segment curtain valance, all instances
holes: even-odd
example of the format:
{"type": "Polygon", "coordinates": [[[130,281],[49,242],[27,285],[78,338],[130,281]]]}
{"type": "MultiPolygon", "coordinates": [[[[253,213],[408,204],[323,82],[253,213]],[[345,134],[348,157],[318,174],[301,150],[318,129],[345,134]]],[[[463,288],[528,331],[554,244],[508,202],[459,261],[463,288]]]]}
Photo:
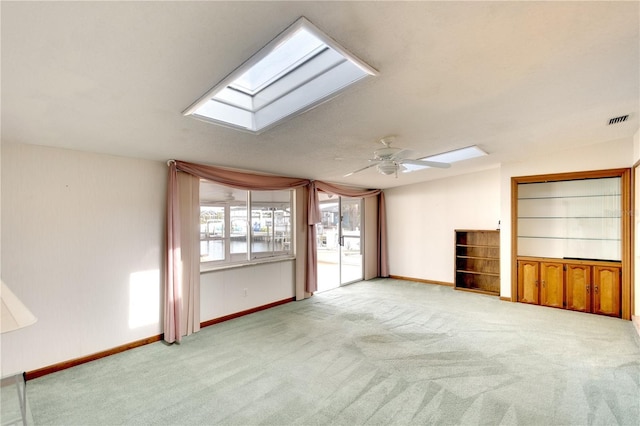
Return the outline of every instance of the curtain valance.
{"type": "Polygon", "coordinates": [[[222,168],[214,166],[198,164],[175,160],[173,160],[178,171],[184,172],[228,186],[239,189],[248,190],[271,190],[292,189],[309,185],[311,181],[307,179],[244,172],[222,168]]]}
{"type": "Polygon", "coordinates": [[[321,215],[318,191],[326,192],[327,193],[344,197],[361,198],[376,196],[382,192],[381,190],[377,189],[370,190],[364,189],[344,187],[321,181],[313,181],[310,185],[310,190],[308,218],[309,224],[315,224],[320,223],[322,219],[321,215]]]}

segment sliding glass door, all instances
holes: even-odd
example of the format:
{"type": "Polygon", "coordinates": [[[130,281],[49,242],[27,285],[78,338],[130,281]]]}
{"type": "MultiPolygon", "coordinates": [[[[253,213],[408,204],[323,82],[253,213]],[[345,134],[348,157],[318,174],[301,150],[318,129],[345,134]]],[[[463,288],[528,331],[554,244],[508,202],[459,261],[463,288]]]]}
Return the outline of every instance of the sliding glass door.
{"type": "Polygon", "coordinates": [[[363,247],[362,240],[362,199],[342,197],[319,193],[322,215],[322,223],[317,226],[317,253],[318,291],[330,290],[339,286],[362,280],[363,276],[362,251],[363,247]]]}

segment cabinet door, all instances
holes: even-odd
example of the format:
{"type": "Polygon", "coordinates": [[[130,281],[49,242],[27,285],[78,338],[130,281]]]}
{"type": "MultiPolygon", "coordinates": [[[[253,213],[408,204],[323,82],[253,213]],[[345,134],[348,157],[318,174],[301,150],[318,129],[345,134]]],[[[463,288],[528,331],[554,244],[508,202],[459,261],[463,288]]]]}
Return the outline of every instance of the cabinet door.
{"type": "Polygon", "coordinates": [[[621,290],[620,271],[620,267],[598,266],[594,266],[593,307],[593,312],[598,314],[621,317],[620,306],[620,296],[621,290]]]}
{"type": "Polygon", "coordinates": [[[591,312],[591,268],[589,265],[567,264],[565,274],[566,297],[567,301],[567,309],[585,312],[591,312]]]}
{"type": "Polygon", "coordinates": [[[540,276],[541,280],[540,295],[540,304],[546,306],[561,308],[564,308],[564,294],[563,263],[554,263],[542,262],[540,265],[540,276]]]}
{"type": "Polygon", "coordinates": [[[539,295],[538,280],[539,262],[533,261],[526,261],[522,260],[518,262],[518,273],[517,277],[518,285],[518,302],[537,304],[539,304],[539,295]]]}

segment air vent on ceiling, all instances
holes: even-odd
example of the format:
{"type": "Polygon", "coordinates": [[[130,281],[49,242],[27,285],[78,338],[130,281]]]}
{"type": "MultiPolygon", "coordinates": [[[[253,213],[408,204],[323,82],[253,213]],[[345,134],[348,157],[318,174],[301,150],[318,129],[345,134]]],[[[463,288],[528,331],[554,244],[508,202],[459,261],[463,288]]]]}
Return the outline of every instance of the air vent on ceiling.
{"type": "Polygon", "coordinates": [[[609,121],[609,125],[620,123],[625,121],[628,119],[629,115],[623,115],[625,116],[614,117],[616,118],[611,118],[609,121]]]}

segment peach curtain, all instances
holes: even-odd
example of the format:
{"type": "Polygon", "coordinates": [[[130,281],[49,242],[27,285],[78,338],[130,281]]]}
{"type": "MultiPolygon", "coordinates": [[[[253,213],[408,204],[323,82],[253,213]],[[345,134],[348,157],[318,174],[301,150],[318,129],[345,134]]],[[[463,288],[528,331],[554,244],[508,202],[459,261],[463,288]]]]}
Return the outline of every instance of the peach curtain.
{"type": "Polygon", "coordinates": [[[179,342],[182,337],[197,332],[200,328],[200,303],[199,236],[199,179],[189,174],[178,172],[174,163],[170,163],[169,168],[169,175],[167,211],[167,252],[165,282],[164,340],[170,343],[179,342]]]}
{"type": "Polygon", "coordinates": [[[195,176],[178,171],[178,184],[180,215],[180,232],[182,267],[181,311],[183,320],[181,322],[181,336],[189,335],[200,330],[200,267],[199,226],[200,214],[199,191],[199,179],[195,176]]]}
{"type": "Polygon", "coordinates": [[[175,162],[169,162],[169,172],[167,192],[167,246],[165,270],[164,339],[167,343],[179,342],[181,338],[180,333],[182,316],[181,305],[182,261],[180,238],[180,222],[178,192],[178,184],[177,171],[175,162]]]}

